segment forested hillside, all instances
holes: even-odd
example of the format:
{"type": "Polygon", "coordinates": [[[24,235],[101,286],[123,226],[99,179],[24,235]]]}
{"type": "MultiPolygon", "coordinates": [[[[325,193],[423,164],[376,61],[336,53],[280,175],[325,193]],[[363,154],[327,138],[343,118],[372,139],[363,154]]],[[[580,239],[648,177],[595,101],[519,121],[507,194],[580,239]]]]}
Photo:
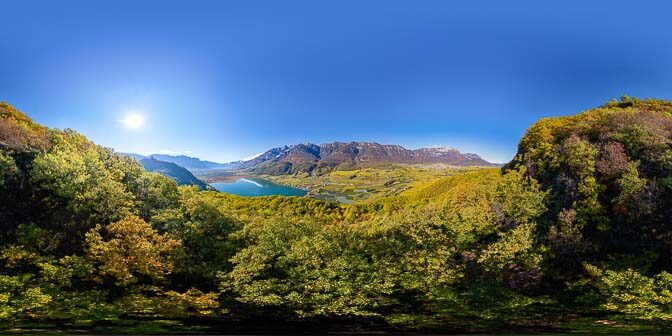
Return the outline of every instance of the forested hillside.
{"type": "Polygon", "coordinates": [[[622,330],[641,328],[667,328],[672,314],[672,176],[672,102],[624,98],[574,116],[540,120],[529,129],[521,141],[517,155],[506,167],[481,170],[447,177],[399,195],[346,206],[306,198],[274,197],[245,198],[181,186],[165,176],[146,172],[136,161],[94,144],[73,130],[46,129],[5,103],[0,104],[0,327],[6,329],[36,325],[93,330],[123,326],[128,328],[157,325],[153,331],[180,330],[196,323],[224,332],[241,321],[306,321],[317,319],[344,319],[360,328],[419,328],[423,330],[474,330],[589,327],[622,330]]]}
{"type": "Polygon", "coordinates": [[[188,170],[174,163],[159,160],[153,157],[140,159],[139,162],[147,172],[156,172],[175,180],[178,185],[193,185],[197,186],[202,190],[211,189],[206,183],[197,178],[188,170]]]}

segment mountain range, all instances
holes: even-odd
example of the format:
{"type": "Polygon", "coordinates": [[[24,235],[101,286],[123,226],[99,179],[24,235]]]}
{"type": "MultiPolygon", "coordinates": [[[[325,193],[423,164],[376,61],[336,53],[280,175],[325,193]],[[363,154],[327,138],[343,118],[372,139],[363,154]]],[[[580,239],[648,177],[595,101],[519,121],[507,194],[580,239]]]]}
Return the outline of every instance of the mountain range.
{"type": "Polygon", "coordinates": [[[257,173],[275,175],[298,173],[320,174],[335,170],[348,170],[366,167],[372,167],[387,164],[434,164],[439,163],[460,166],[493,166],[495,165],[472,153],[461,153],[458,149],[447,147],[436,147],[411,150],[398,145],[385,145],[367,142],[334,142],[318,145],[309,143],[273,148],[249,160],[239,163],[239,169],[248,169],[257,173]]]}
{"type": "Polygon", "coordinates": [[[160,161],[173,163],[190,171],[221,169],[237,169],[239,166],[239,162],[222,163],[218,163],[210,161],[201,160],[197,158],[180,155],[176,156],[164,154],[152,154],[147,156],[131,153],[119,153],[122,155],[134,158],[139,161],[148,158],[153,158],[160,161]]]}
{"type": "Polygon", "coordinates": [[[234,170],[243,169],[258,174],[278,175],[298,173],[307,173],[317,175],[336,170],[348,170],[392,164],[445,164],[457,166],[496,166],[477,155],[470,153],[462,153],[457,149],[449,147],[435,147],[410,150],[398,145],[386,145],[369,142],[333,142],[319,145],[308,143],[293,145],[287,145],[270,149],[248,160],[225,163],[217,163],[183,155],[177,156],[162,154],[154,154],[147,156],[129,153],[120,153],[126,156],[132,157],[139,161],[150,159],[162,162],[172,163],[193,173],[206,170],[234,170]]]}

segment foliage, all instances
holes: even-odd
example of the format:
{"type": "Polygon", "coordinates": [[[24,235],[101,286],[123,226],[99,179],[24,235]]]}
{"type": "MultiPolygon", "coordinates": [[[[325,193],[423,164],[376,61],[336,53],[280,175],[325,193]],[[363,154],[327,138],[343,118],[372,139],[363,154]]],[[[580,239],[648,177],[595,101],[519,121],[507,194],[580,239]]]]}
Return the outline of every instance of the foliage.
{"type": "Polygon", "coordinates": [[[26,283],[30,281],[30,275],[18,276],[10,276],[0,275],[0,319],[6,319],[29,318],[49,304],[52,299],[49,295],[45,294],[39,287],[33,286],[26,286],[26,283]]]}
{"type": "MultiPolygon", "coordinates": [[[[382,193],[350,205],[296,197],[241,197],[177,185],[172,179],[144,171],[138,163],[94,144],[73,130],[50,130],[36,124],[6,103],[0,105],[0,319],[5,325],[56,321],[75,325],[127,320],[254,318],[368,318],[413,327],[442,327],[466,321],[485,323],[532,323],[559,319],[571,313],[617,315],[622,318],[663,323],[670,319],[672,273],[672,102],[626,98],[574,116],[543,119],[534,124],[522,138],[515,159],[504,167],[464,171],[440,170],[418,167],[371,168],[325,174],[318,183],[344,183],[335,189],[356,193],[346,186],[349,180],[368,184],[382,193]]],[[[283,176],[288,181],[300,181],[301,177],[283,176]]]]}
{"type": "Polygon", "coordinates": [[[153,229],[150,224],[135,216],[129,216],[117,222],[112,223],[104,227],[97,226],[86,234],[87,256],[98,264],[100,275],[113,277],[117,285],[124,286],[137,282],[139,277],[148,277],[156,280],[163,278],[172,271],[173,267],[170,255],[179,243],[165,234],[160,234],[153,229]]]}
{"type": "Polygon", "coordinates": [[[48,145],[46,128],[35,123],[25,115],[17,110],[12,106],[4,102],[0,102],[0,147],[5,147],[9,149],[25,151],[28,150],[38,150],[43,149],[48,145]]]}
{"type": "Polygon", "coordinates": [[[660,319],[669,320],[672,316],[672,275],[665,271],[650,277],[642,274],[632,269],[628,269],[620,271],[610,270],[603,270],[591,265],[585,265],[591,277],[590,281],[596,289],[599,301],[604,309],[625,314],[632,317],[644,319],[660,319]]]}

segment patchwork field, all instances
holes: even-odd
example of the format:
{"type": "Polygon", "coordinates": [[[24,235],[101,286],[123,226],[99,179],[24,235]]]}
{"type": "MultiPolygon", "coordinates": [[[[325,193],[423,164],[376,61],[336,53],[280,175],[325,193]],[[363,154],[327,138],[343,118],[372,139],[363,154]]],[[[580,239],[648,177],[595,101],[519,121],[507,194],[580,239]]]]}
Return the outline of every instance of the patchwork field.
{"type": "Polygon", "coordinates": [[[261,175],[260,177],[277,183],[309,190],[309,196],[317,199],[347,203],[376,199],[381,197],[392,196],[428,183],[440,178],[482,169],[487,167],[459,167],[437,164],[433,165],[393,165],[382,167],[361,169],[349,171],[336,171],[318,176],[313,176],[306,174],[284,175],[275,176],[269,175],[261,175]]]}

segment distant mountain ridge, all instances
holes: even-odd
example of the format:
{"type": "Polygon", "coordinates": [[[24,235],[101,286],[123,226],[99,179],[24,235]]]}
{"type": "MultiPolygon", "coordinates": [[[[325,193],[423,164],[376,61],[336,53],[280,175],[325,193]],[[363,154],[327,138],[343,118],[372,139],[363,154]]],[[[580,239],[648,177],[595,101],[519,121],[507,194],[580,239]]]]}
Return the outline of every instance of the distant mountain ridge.
{"type": "Polygon", "coordinates": [[[202,190],[207,190],[211,188],[204,182],[193,175],[189,170],[174,163],[158,160],[154,157],[139,159],[139,163],[143,166],[146,171],[158,173],[173,179],[180,185],[196,185],[202,190]]]}
{"type": "Polygon", "coordinates": [[[238,161],[227,163],[218,163],[181,155],[177,156],[162,154],[154,154],[147,156],[129,153],[120,154],[134,158],[139,161],[149,158],[153,158],[160,161],[173,163],[196,174],[200,171],[211,170],[232,170],[245,169],[254,173],[261,174],[278,175],[300,173],[321,174],[336,170],[347,170],[391,164],[446,164],[458,166],[497,166],[472,153],[462,153],[457,149],[449,147],[434,147],[411,150],[398,145],[385,145],[372,142],[332,142],[319,145],[308,143],[293,145],[287,145],[270,149],[245,161],[238,161]]]}
{"type": "Polygon", "coordinates": [[[154,158],[160,161],[174,163],[190,171],[218,169],[237,169],[238,165],[238,162],[224,163],[220,163],[198,159],[198,158],[181,155],[176,156],[164,154],[152,154],[147,156],[131,153],[119,153],[122,155],[134,158],[139,161],[148,158],[154,158]]]}
{"type": "Polygon", "coordinates": [[[468,153],[462,153],[454,148],[445,147],[423,148],[415,150],[410,150],[398,145],[385,145],[367,142],[334,142],[318,145],[309,143],[273,148],[250,160],[241,162],[240,168],[249,169],[257,173],[275,175],[289,174],[301,172],[319,174],[335,170],[347,170],[386,164],[433,164],[440,163],[458,166],[496,166],[476,154],[468,153]]]}

